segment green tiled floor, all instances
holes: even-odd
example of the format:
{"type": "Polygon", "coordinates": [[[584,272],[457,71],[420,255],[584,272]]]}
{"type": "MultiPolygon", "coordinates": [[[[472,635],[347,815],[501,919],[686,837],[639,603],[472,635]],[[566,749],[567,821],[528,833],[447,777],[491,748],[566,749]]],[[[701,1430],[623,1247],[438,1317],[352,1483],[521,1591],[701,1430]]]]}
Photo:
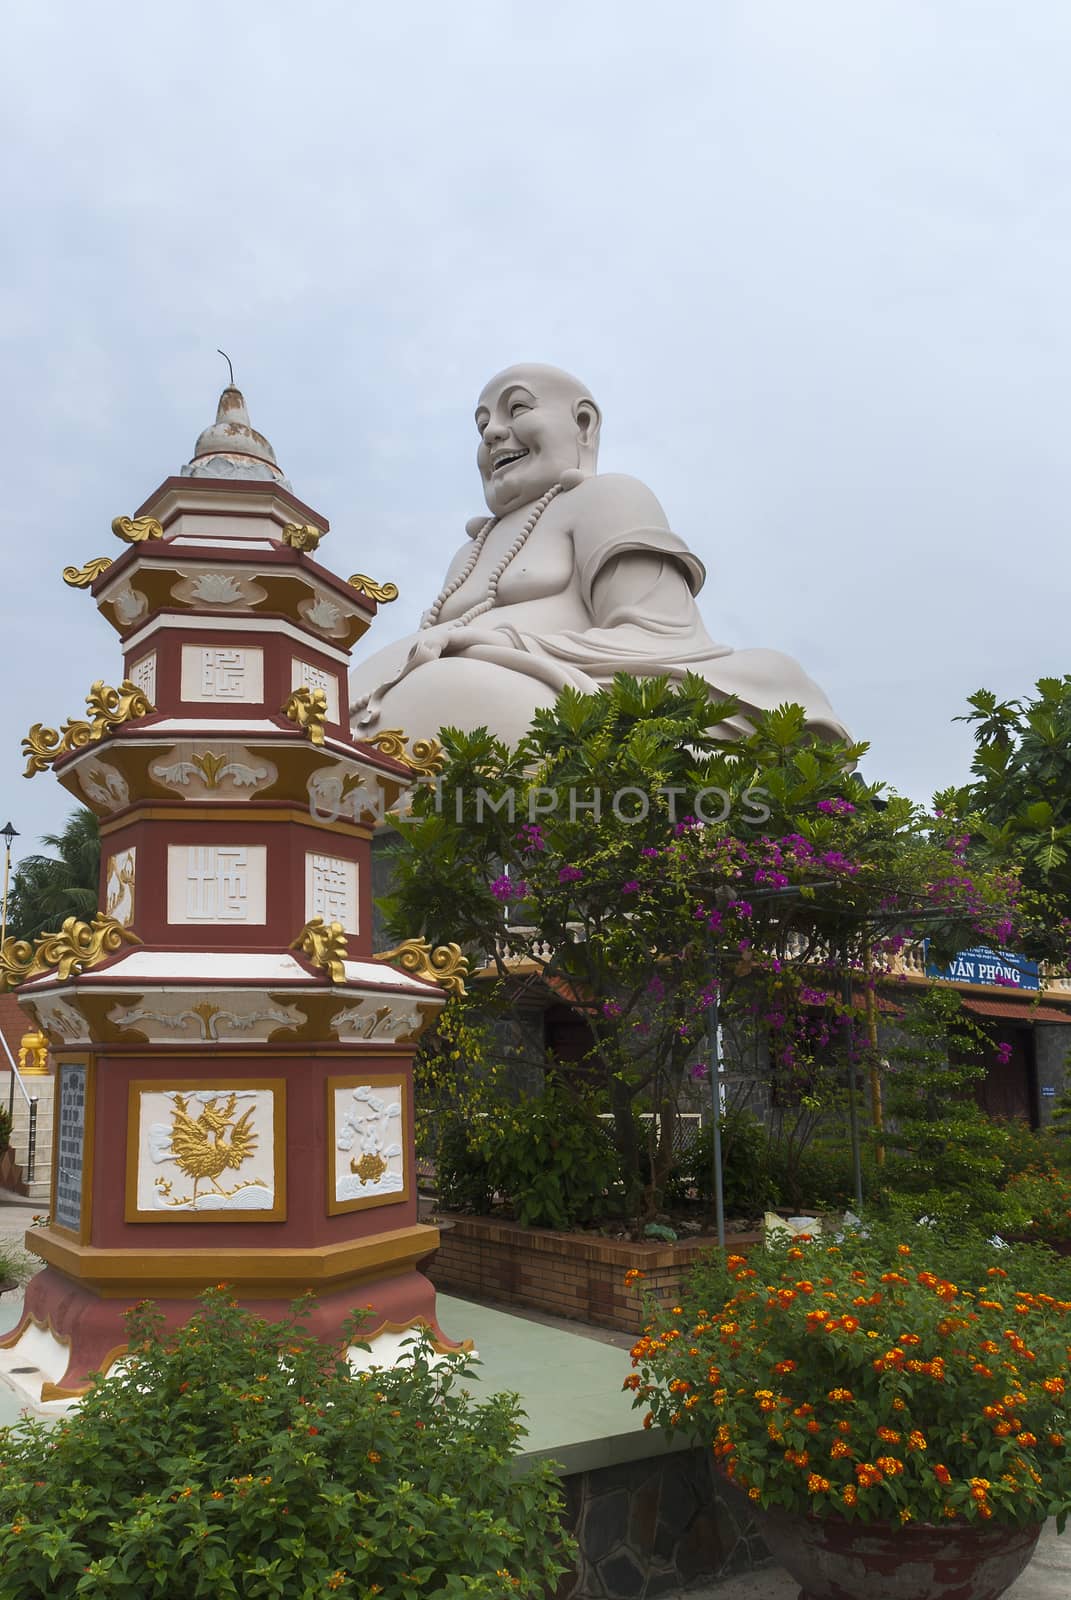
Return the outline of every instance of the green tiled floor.
{"type": "Polygon", "coordinates": [[[518,1391],[529,1420],[525,1454],[553,1456],[572,1472],[661,1452],[663,1436],[642,1430],[640,1413],[631,1408],[631,1396],[620,1387],[631,1366],[624,1336],[611,1336],[621,1343],[610,1343],[593,1330],[575,1331],[565,1322],[536,1319],[440,1294],[437,1301],[440,1324],[450,1338],[472,1338],[481,1363],[474,1373],[473,1392],[518,1391]]]}

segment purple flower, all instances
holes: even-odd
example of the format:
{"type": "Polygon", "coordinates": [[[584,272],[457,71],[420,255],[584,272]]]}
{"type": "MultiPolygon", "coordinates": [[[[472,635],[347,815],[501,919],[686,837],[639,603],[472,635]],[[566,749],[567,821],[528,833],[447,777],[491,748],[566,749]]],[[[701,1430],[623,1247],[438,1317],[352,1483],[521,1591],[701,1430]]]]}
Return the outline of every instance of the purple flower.
{"type": "Polygon", "coordinates": [[[622,893],[627,894],[631,894],[638,893],[640,889],[639,881],[632,879],[623,884],[622,889],[622,893]]]}
{"type": "Polygon", "coordinates": [[[573,866],[563,866],[559,871],[558,878],[559,883],[571,883],[583,879],[584,875],[583,870],[573,866]]]}
{"type": "Polygon", "coordinates": [[[728,909],[734,912],[739,918],[749,918],[752,914],[752,907],[750,903],[744,900],[738,900],[729,902],[728,909]]]}
{"type": "Polygon", "coordinates": [[[490,888],[492,895],[501,903],[506,903],[524,898],[528,892],[528,884],[522,880],[513,880],[504,875],[491,882],[490,888]]]}
{"type": "Polygon", "coordinates": [[[696,1062],[689,1070],[689,1075],[692,1080],[698,1082],[707,1080],[709,1076],[709,1068],[707,1064],[702,1062],[696,1062]]]}
{"type": "Polygon", "coordinates": [[[522,850],[528,853],[546,850],[546,842],[539,824],[532,823],[522,826],[518,835],[522,850]]]}
{"type": "Polygon", "coordinates": [[[601,1010],[603,1015],[608,1018],[620,1016],[622,1009],[618,1002],[611,1000],[607,1000],[602,1003],[601,1010]]]}
{"type": "Polygon", "coordinates": [[[1011,1061],[1013,1050],[1011,1043],[1004,1041],[998,1043],[996,1047],[996,1051],[998,1059],[1001,1065],[1006,1065],[1011,1061]]]}
{"type": "Polygon", "coordinates": [[[817,811],[829,815],[846,815],[853,814],[856,809],[852,803],[842,798],[838,797],[831,800],[822,800],[817,803],[817,811]]]}
{"type": "Polygon", "coordinates": [[[648,859],[654,859],[658,858],[661,852],[658,848],[652,847],[646,847],[641,850],[641,857],[648,859]]]}

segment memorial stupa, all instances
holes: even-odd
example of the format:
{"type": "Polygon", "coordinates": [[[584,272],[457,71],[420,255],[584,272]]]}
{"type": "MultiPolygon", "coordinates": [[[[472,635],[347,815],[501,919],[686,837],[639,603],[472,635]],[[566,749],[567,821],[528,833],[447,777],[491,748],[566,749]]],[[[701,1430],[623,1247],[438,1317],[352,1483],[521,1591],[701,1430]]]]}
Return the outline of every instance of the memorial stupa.
{"type": "Polygon", "coordinates": [[[281,1315],[307,1289],[317,1295],[311,1331],[334,1342],[354,1307],[366,1307],[374,1360],[390,1361],[407,1329],[424,1322],[440,1340],[433,1289],[418,1267],[438,1246],[437,1230],[417,1222],[411,1065],[417,1039],[465,970],[459,950],[411,940],[383,956],[372,952],[370,845],[373,828],[412,783],[436,770],[438,748],[392,729],[356,739],[349,731],[348,657],[395,589],[358,574],[344,581],[320,561],[328,520],[296,498],[232,380],[188,464],[112,525],[122,550],[63,572],[69,586],[88,590],[121,644],[118,688],[94,681],[82,716],[53,729],[35,723],[24,743],[28,777],[47,769],[101,820],[100,911],[29,944],[8,940],[0,954],[0,977],[50,1044],[56,1071],[56,1139],[50,1218],[27,1233],[27,1245],[45,1264],[27,1286],[24,1316],[0,1345],[0,1373],[36,1407],[63,1407],[124,1353],[126,1307],[149,1296],[174,1327],[189,1318],[203,1289],[224,1281],[263,1316],[281,1315]]]}

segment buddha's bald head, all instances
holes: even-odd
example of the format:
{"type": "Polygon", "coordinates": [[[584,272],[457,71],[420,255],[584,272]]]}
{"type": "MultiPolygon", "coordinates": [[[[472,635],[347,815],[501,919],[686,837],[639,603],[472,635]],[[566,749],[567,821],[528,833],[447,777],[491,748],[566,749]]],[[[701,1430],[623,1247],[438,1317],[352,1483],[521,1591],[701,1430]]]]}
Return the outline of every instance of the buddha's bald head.
{"type": "Polygon", "coordinates": [[[477,403],[476,420],[481,437],[477,458],[489,510],[499,516],[536,500],[568,474],[590,475],[596,470],[600,412],[588,389],[566,371],[541,364],[518,364],[499,373],[484,386],[477,403]]]}

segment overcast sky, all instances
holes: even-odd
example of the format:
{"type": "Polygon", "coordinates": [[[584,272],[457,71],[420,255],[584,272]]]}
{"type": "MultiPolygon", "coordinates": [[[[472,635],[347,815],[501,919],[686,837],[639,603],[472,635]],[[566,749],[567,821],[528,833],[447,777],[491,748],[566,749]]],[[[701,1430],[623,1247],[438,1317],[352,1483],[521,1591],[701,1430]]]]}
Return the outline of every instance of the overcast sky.
{"type": "Polygon", "coordinates": [[[701,606],[714,638],[793,653],[872,750],[866,769],[918,798],[967,775],[970,738],[953,720],[977,686],[1021,695],[1038,675],[1071,671],[1068,406],[1071,359],[1071,7],[1063,0],[630,0],[364,3],[36,3],[6,8],[0,82],[0,332],[5,360],[2,518],[6,691],[0,699],[0,809],[21,830],[23,852],[73,804],[49,773],[24,782],[18,744],[29,724],[78,714],[92,680],[119,681],[118,642],[87,596],[61,583],[62,566],[120,550],[108,528],[186,460],[227,376],[215,346],[229,350],[255,425],[269,436],[297,494],[332,521],[325,563],[399,583],[365,647],[409,630],[434,594],[467,518],[481,511],[472,410],[485,378],[518,359],[562,364],[589,384],[604,413],[600,467],[642,477],[709,569],[701,606]]]}

